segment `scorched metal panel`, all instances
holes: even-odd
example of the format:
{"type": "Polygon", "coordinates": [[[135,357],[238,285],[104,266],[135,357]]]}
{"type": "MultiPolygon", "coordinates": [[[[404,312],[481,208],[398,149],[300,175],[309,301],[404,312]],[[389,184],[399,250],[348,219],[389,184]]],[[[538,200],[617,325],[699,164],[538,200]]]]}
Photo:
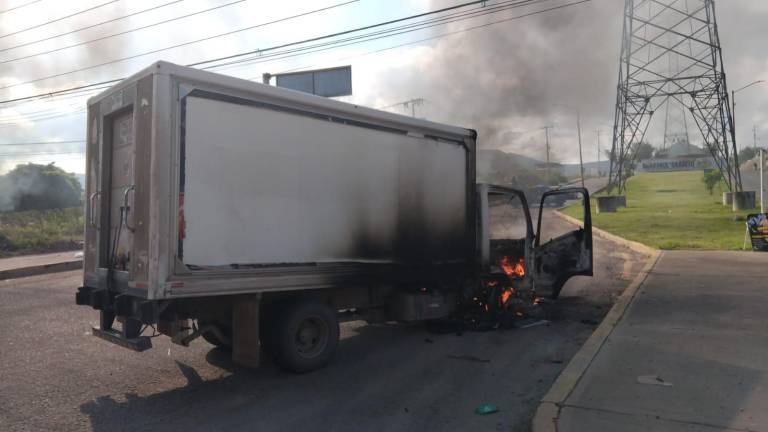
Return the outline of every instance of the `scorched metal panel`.
{"type": "Polygon", "coordinates": [[[225,266],[235,264],[276,264],[322,262],[375,262],[464,261],[466,256],[467,180],[467,150],[460,144],[348,124],[313,116],[190,95],[184,99],[183,206],[184,221],[180,254],[185,264],[193,266],[225,266]]]}

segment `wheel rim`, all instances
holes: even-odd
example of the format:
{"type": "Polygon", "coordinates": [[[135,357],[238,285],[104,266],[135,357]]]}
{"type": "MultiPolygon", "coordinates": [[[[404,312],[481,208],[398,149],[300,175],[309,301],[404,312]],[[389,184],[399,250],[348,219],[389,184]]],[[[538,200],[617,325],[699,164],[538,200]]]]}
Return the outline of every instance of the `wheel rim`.
{"type": "Polygon", "coordinates": [[[324,351],[328,343],[329,335],[329,328],[327,323],[318,316],[311,316],[301,321],[297,329],[295,337],[295,342],[298,354],[305,358],[312,358],[324,351]]]}

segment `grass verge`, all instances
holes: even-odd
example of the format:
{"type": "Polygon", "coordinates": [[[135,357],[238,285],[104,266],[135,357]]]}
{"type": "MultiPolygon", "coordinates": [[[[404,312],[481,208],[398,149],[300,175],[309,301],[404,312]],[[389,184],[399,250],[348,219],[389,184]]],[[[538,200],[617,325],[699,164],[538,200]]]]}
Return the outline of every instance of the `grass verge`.
{"type": "Polygon", "coordinates": [[[70,250],[78,248],[83,237],[84,225],[84,215],[81,207],[44,211],[30,211],[7,213],[0,213],[0,257],[9,256],[70,250]]]}
{"type": "MultiPolygon", "coordinates": [[[[691,172],[647,173],[634,176],[627,182],[627,208],[622,208],[615,214],[596,214],[596,199],[592,200],[593,225],[616,235],[659,249],[741,250],[743,244],[745,229],[744,219],[738,220],[737,216],[745,216],[758,210],[734,212],[728,207],[721,205],[722,191],[717,189],[711,196],[705,189],[700,170],[691,172]]],[[[572,206],[562,211],[570,216],[581,218],[582,212],[579,206],[572,206]]]]}

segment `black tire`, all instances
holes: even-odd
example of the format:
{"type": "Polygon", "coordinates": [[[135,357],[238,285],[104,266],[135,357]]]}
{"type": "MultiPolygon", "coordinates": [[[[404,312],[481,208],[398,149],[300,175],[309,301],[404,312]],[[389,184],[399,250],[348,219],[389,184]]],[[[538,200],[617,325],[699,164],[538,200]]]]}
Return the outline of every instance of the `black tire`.
{"type": "Polygon", "coordinates": [[[263,334],[262,340],[266,353],[270,355],[278,366],[286,370],[297,373],[305,373],[322,368],[330,362],[338,345],[339,335],[338,317],[335,311],[322,302],[312,299],[299,299],[276,306],[270,315],[270,319],[263,334]]]}
{"type": "Polygon", "coordinates": [[[232,332],[231,326],[221,324],[201,319],[198,319],[198,328],[202,328],[213,323],[217,324],[219,329],[228,340],[225,341],[220,339],[215,333],[208,331],[202,333],[202,338],[212,345],[225,350],[231,350],[232,332]]]}

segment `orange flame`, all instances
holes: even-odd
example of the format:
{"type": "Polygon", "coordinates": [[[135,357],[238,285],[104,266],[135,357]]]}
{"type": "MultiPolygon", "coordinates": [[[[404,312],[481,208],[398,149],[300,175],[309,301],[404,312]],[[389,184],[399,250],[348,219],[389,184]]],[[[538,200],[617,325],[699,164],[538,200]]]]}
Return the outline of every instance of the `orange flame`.
{"type": "Polygon", "coordinates": [[[502,305],[506,304],[510,298],[514,295],[515,291],[511,288],[504,290],[501,295],[501,301],[502,305]]]}
{"type": "Polygon", "coordinates": [[[501,258],[499,263],[504,272],[509,276],[523,277],[525,275],[524,258],[519,258],[516,263],[512,264],[510,261],[509,257],[505,256],[501,258]]]}

